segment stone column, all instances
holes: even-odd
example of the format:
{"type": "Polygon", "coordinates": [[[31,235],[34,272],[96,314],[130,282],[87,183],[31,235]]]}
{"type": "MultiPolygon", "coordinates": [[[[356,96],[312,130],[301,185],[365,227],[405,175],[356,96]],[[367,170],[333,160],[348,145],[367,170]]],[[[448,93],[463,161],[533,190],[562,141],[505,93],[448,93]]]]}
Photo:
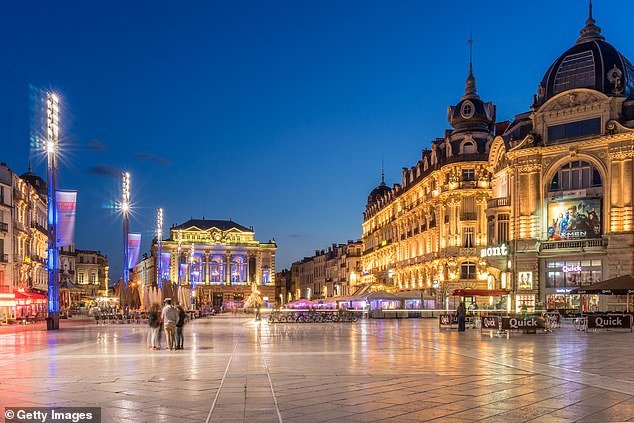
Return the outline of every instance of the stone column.
{"type": "Polygon", "coordinates": [[[250,255],[247,253],[245,253],[245,266],[246,276],[245,280],[247,284],[249,284],[251,283],[249,271],[249,267],[250,255]]]}
{"type": "Polygon", "coordinates": [[[226,257],[225,268],[225,284],[227,285],[231,285],[231,266],[232,256],[229,252],[224,256],[226,257]]]}

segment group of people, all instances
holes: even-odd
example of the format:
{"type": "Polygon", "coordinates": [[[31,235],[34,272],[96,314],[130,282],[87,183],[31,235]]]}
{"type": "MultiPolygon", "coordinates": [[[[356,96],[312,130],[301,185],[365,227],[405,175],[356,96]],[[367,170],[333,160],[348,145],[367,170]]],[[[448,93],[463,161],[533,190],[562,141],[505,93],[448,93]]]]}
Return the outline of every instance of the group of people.
{"type": "Polygon", "coordinates": [[[172,350],[180,350],[184,349],[184,340],[183,329],[187,315],[181,305],[173,306],[170,298],[166,298],[162,310],[157,303],[152,305],[148,314],[148,319],[149,329],[147,338],[148,348],[155,350],[161,350],[161,328],[164,330],[167,343],[167,349],[172,350]]]}

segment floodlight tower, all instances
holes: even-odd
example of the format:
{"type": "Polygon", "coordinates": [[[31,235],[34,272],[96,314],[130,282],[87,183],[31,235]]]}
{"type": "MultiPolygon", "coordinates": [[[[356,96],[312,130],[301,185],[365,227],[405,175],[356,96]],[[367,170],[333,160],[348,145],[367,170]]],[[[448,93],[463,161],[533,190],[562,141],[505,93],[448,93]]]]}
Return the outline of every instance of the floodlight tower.
{"type": "Polygon", "coordinates": [[[190,261],[189,270],[189,279],[190,279],[189,283],[190,293],[190,306],[193,310],[194,292],[194,287],[193,268],[195,253],[195,246],[193,242],[191,245],[189,263],[190,261]]]}
{"type": "Polygon", "coordinates": [[[177,255],[178,259],[177,260],[177,279],[178,285],[180,288],[181,284],[181,259],[182,237],[182,232],[180,229],[178,232],[177,255]]]}
{"type": "Polygon", "coordinates": [[[47,330],[59,330],[60,306],[59,265],[59,259],[57,245],[57,208],[56,201],[58,158],[59,124],[59,98],[54,94],[49,92],[46,96],[47,106],[47,137],[45,146],[47,157],[47,179],[48,197],[47,201],[48,221],[48,251],[47,257],[48,279],[48,309],[47,330]]]}
{"type": "Polygon", "coordinates": [[[156,263],[157,269],[157,284],[159,289],[162,289],[162,255],[163,217],[163,209],[158,207],[157,212],[157,259],[156,263]]]}
{"type": "Polygon", "coordinates": [[[128,236],[129,232],[130,195],[130,176],[129,172],[124,172],[122,175],[122,195],[121,206],[123,225],[123,286],[122,292],[126,290],[129,279],[130,269],[128,268],[129,254],[128,236]]]}

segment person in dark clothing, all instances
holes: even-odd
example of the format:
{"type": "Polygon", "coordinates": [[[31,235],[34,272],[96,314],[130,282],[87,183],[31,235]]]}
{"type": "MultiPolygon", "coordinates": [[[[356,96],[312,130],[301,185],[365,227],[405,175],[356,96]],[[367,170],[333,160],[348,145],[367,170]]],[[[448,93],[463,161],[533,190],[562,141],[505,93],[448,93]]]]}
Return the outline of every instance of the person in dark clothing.
{"type": "Polygon", "coordinates": [[[177,308],[178,310],[178,319],[176,325],[176,350],[180,350],[184,349],[183,343],[184,345],[183,327],[185,323],[186,313],[180,304],[177,308]]]}
{"type": "Polygon", "coordinates": [[[466,308],[464,302],[460,302],[460,303],[456,311],[457,316],[458,320],[458,331],[465,331],[466,312],[466,308]]]}
{"type": "Polygon", "coordinates": [[[148,319],[149,327],[147,340],[148,344],[148,348],[156,350],[160,349],[160,328],[161,324],[160,319],[159,308],[158,304],[152,304],[152,305],[148,314],[148,319]]]}

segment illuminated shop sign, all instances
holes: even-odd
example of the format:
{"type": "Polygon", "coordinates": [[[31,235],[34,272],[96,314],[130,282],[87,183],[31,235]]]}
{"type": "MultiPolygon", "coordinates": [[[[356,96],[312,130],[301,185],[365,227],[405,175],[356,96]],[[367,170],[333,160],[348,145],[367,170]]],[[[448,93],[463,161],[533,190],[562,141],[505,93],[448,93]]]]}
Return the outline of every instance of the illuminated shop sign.
{"type": "Polygon", "coordinates": [[[562,272],[566,273],[571,272],[580,272],[582,271],[582,267],[577,265],[573,266],[563,266],[562,268],[562,272]]]}
{"type": "Polygon", "coordinates": [[[565,200],[548,203],[548,240],[555,240],[578,239],[597,238],[601,236],[601,227],[600,223],[601,215],[601,199],[593,198],[587,199],[565,200]]]}
{"type": "Polygon", "coordinates": [[[507,256],[508,254],[508,246],[505,244],[503,244],[499,246],[483,248],[481,251],[481,256],[482,258],[489,257],[494,257],[507,256]]]}
{"type": "Polygon", "coordinates": [[[556,294],[557,293],[567,294],[570,293],[572,289],[570,288],[557,288],[556,290],[556,294]]]}

